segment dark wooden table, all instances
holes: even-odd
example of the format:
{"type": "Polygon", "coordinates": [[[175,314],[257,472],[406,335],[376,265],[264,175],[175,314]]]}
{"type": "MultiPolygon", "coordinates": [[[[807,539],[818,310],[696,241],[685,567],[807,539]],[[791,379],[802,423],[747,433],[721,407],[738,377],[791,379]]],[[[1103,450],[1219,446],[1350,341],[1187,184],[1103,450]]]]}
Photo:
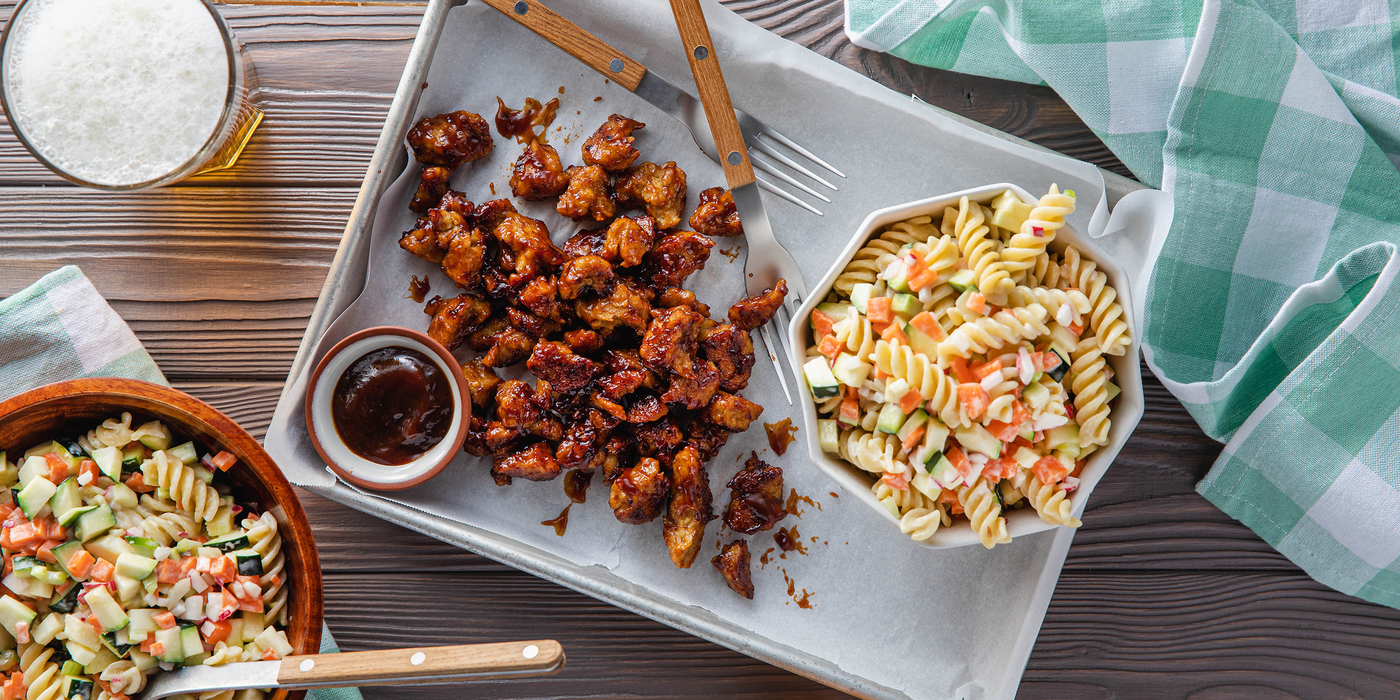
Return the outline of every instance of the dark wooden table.
{"type": "MultiPolygon", "coordinates": [[[[256,61],[268,118],[236,168],[156,192],[115,196],[70,187],[29,158],[0,120],[0,297],[14,293],[60,265],[77,263],[134,329],[175,385],[215,404],[260,437],[267,424],[344,226],[420,19],[422,6],[410,3],[255,2],[221,9],[256,61]]],[[[1317,584],[1249,531],[1198,497],[1193,488],[1221,450],[1145,369],[1147,408],[1141,425],[1093,495],[1024,676],[1020,698],[1400,698],[1400,613],[1343,595],[1317,584]]],[[[325,567],[327,619],[343,649],[510,640],[523,635],[558,638],[569,650],[569,668],[553,678],[434,689],[367,689],[366,697],[840,697],[837,691],[460,550],[303,492],[325,567]]],[[[1129,174],[1051,90],[922,68],[850,45],[841,31],[841,0],[734,0],[726,4],[749,19],[904,93],[1120,173],[1129,174]]],[[[0,0],[0,17],[7,17],[14,0],[0,0]]]]}

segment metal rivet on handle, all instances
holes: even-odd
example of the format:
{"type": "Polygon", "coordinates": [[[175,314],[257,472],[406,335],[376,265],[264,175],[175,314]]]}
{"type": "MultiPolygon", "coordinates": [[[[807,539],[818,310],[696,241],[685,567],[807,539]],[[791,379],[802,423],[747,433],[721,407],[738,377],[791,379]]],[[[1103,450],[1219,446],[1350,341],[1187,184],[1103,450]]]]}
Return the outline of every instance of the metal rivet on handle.
{"type": "Polygon", "coordinates": [[[728,154],[727,159],[728,163],[735,166],[739,165],[743,159],[742,155],[737,151],[733,151],[728,154]]]}
{"type": "Polygon", "coordinates": [[[426,655],[422,652],[416,652],[411,656],[410,661],[411,665],[417,666],[422,664],[426,659],[426,655]]]}
{"type": "Polygon", "coordinates": [[[523,650],[523,656],[527,659],[533,659],[539,654],[539,648],[535,645],[528,645],[523,650]]]}
{"type": "Polygon", "coordinates": [[[706,46],[700,45],[695,47],[693,54],[697,60],[704,61],[708,56],[709,52],[706,46]]]}
{"type": "Polygon", "coordinates": [[[624,67],[624,64],[622,60],[617,58],[611,60],[609,65],[611,72],[618,73],[622,71],[624,67]]]}
{"type": "Polygon", "coordinates": [[[529,7],[528,3],[524,0],[519,0],[513,4],[513,8],[516,14],[521,15],[527,14],[529,7]]]}
{"type": "Polygon", "coordinates": [[[300,663],[299,667],[302,672],[309,672],[314,666],[314,661],[311,659],[305,659],[300,663]]]}

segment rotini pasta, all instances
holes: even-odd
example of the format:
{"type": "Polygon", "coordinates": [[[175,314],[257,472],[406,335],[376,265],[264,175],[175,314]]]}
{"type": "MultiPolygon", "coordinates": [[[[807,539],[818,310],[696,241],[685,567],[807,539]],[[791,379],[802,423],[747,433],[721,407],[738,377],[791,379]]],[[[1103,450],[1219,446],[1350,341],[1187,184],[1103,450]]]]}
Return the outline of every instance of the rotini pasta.
{"type": "Polygon", "coordinates": [[[221,503],[219,496],[214,489],[199,478],[191,467],[179,459],[171,456],[163,450],[154,451],[153,457],[140,466],[147,483],[167,491],[172,499],[179,507],[196,518],[206,522],[213,519],[221,503]]]}
{"type": "Polygon", "coordinates": [[[860,250],[822,306],[829,334],[809,344],[804,374],[816,405],[821,446],[869,475],[874,497],[895,516],[903,533],[918,541],[935,540],[939,530],[965,518],[987,548],[1008,541],[1006,511],[1030,508],[1051,524],[1078,527],[1071,502],[1085,458],[1108,442],[1110,398],[1118,394],[1106,356],[1125,352],[1131,341],[1126,320],[1104,273],[1061,240],[1066,218],[1074,209],[1074,196],[1055,187],[1032,205],[1007,190],[988,206],[964,198],[938,216],[919,216],[889,226],[860,250]]]}

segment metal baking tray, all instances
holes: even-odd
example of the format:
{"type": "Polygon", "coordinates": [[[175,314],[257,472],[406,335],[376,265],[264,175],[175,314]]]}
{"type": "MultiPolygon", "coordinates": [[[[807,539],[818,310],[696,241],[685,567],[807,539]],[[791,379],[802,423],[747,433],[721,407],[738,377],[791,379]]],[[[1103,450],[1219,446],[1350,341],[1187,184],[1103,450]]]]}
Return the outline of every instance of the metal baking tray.
{"type": "MultiPolygon", "coordinates": [[[[601,567],[581,567],[495,533],[379,500],[338,482],[328,487],[307,487],[314,493],[360,511],[501,562],[521,570],[857,696],[872,698],[907,698],[904,693],[843,671],[831,662],[756,635],[697,607],[683,605],[616,576],[601,567]]],[[[449,11],[469,0],[430,0],[362,185],[289,375],[296,378],[304,371],[318,341],[333,321],[355,300],[365,285],[372,224],[379,198],[408,163],[403,145],[449,11]]],[[[1101,169],[1110,208],[1129,192],[1144,188],[1141,184],[1101,169]]],[[[944,116],[1001,139],[1043,151],[1050,150],[933,107],[944,116]]],[[[289,381],[280,400],[288,400],[289,381]]]]}

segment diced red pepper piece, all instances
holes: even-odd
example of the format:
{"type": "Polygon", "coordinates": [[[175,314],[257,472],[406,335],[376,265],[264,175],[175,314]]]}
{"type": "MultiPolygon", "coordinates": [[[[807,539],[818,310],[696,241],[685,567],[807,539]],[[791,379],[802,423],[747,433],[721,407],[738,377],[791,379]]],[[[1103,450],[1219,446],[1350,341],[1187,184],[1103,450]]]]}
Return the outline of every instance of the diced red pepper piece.
{"type": "Polygon", "coordinates": [[[973,383],[958,384],[958,395],[960,403],[970,420],[978,420],[985,414],[990,402],[988,394],[979,384],[973,383]]]}
{"type": "Polygon", "coordinates": [[[811,320],[815,330],[816,336],[821,337],[831,335],[835,320],[829,315],[823,312],[819,309],[813,309],[811,316],[811,320]]]}
{"type": "Polygon", "coordinates": [[[925,311],[919,313],[910,321],[910,325],[931,338],[936,341],[941,341],[947,338],[947,334],[932,313],[925,311]]]}
{"type": "Polygon", "coordinates": [[[97,559],[94,563],[90,570],[90,579],[95,582],[107,582],[113,580],[114,570],[114,565],[104,559],[97,559]]]}
{"type": "Polygon", "coordinates": [[[215,467],[222,471],[226,471],[238,462],[238,458],[233,453],[226,451],[220,451],[212,460],[215,467]]]}
{"type": "Polygon", "coordinates": [[[1044,484],[1052,484],[1061,482],[1068,473],[1063,463],[1057,458],[1052,455],[1044,457],[1038,461],[1033,465],[1032,470],[1036,477],[1044,484]]]}

